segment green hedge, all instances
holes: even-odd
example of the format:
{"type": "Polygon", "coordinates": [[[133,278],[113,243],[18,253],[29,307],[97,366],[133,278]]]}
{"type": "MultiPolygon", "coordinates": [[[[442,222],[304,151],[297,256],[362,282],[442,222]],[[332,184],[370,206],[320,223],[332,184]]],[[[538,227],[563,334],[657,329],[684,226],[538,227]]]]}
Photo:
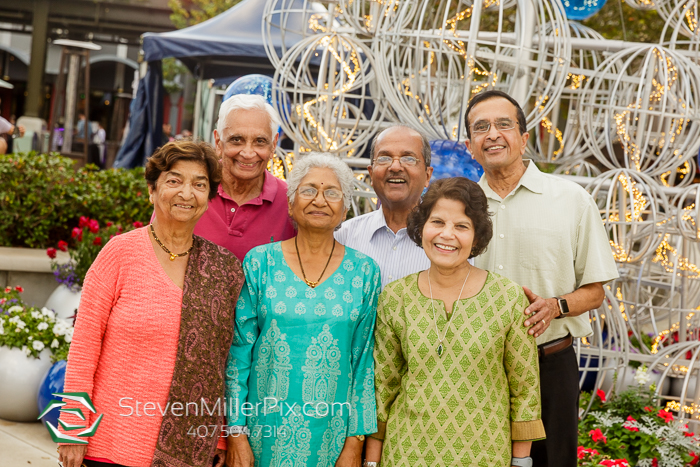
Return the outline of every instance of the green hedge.
{"type": "Polygon", "coordinates": [[[127,170],[115,169],[100,171],[93,165],[75,170],[71,159],[53,154],[49,155],[21,154],[0,155],[0,246],[43,248],[56,245],[59,240],[70,241],[72,228],[77,226],[81,215],[100,221],[101,226],[108,221],[126,226],[135,221],[148,222],[152,212],[143,168],[127,170]]]}

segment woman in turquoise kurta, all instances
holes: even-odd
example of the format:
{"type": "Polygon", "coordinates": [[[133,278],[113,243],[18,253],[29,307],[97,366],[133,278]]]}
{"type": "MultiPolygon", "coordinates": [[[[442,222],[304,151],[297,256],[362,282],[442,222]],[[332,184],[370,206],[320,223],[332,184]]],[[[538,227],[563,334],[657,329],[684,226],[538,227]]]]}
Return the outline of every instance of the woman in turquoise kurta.
{"type": "Polygon", "coordinates": [[[253,457],[257,466],[359,466],[364,436],[376,432],[376,402],[374,389],[373,336],[380,282],[379,268],[371,258],[335,242],[332,233],[345,216],[352,187],[352,171],[333,155],[314,154],[299,159],[289,179],[290,214],[298,226],[298,238],[257,247],[249,252],[243,263],[246,281],[238,302],[235,334],[227,368],[227,396],[232,412],[227,421],[236,434],[244,424],[251,433],[229,437],[228,464],[250,465],[253,457]]]}

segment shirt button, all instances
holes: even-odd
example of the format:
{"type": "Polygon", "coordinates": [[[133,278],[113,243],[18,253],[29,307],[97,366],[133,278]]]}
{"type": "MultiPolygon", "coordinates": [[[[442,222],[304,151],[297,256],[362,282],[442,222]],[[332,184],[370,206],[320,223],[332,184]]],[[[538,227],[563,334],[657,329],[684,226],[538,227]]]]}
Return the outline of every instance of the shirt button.
{"type": "Polygon", "coordinates": [[[499,236],[502,240],[505,236],[504,234],[500,234],[499,236]]]}
{"type": "Polygon", "coordinates": [[[500,270],[504,269],[503,268],[503,265],[499,265],[498,268],[500,270]]]}
{"type": "Polygon", "coordinates": [[[390,281],[394,278],[392,276],[388,276],[388,278],[390,281]]]}
{"type": "Polygon", "coordinates": [[[235,208],[231,208],[231,212],[235,212],[235,208]]]}
{"type": "Polygon", "coordinates": [[[397,250],[397,246],[393,246],[393,250],[397,250]]]}
{"type": "Polygon", "coordinates": [[[507,207],[503,204],[501,204],[501,209],[505,209],[507,207]]]}

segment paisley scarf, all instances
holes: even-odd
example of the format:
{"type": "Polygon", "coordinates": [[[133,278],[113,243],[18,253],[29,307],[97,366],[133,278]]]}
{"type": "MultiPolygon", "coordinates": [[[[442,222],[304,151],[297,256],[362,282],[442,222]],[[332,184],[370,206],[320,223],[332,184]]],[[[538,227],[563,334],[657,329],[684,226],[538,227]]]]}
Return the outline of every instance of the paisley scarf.
{"type": "Polygon", "coordinates": [[[180,326],[180,335],[175,366],[167,405],[168,409],[163,418],[155,452],[151,467],[211,467],[224,418],[225,385],[224,380],[226,363],[233,336],[235,307],[244,279],[244,274],[239,260],[226,249],[195,235],[185,275],[180,326]]]}

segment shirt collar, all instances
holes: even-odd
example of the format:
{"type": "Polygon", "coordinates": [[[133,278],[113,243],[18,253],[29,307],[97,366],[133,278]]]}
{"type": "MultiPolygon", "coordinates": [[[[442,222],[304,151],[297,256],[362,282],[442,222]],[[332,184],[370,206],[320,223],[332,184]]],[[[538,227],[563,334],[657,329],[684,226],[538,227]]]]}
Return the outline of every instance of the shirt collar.
{"type": "MultiPolygon", "coordinates": [[[[264,199],[264,201],[273,202],[276,196],[278,189],[278,184],[274,176],[266,170],[264,172],[264,180],[261,195],[260,195],[244,204],[255,204],[260,205],[264,199]]],[[[225,199],[232,200],[232,199],[224,190],[222,184],[219,184],[218,191],[217,189],[218,195],[225,199]]]]}
{"type": "MultiPolygon", "coordinates": [[[[541,194],[543,193],[543,174],[532,160],[526,159],[523,161],[527,169],[524,174],[523,174],[518,183],[511,193],[514,194],[522,186],[534,193],[541,194]]],[[[487,197],[500,201],[501,199],[492,189],[487,183],[485,172],[481,177],[478,183],[484,191],[487,197]]]]}
{"type": "Polygon", "coordinates": [[[368,227],[371,232],[374,233],[379,230],[388,228],[383,211],[383,209],[380,205],[375,212],[368,220],[368,227]]]}

